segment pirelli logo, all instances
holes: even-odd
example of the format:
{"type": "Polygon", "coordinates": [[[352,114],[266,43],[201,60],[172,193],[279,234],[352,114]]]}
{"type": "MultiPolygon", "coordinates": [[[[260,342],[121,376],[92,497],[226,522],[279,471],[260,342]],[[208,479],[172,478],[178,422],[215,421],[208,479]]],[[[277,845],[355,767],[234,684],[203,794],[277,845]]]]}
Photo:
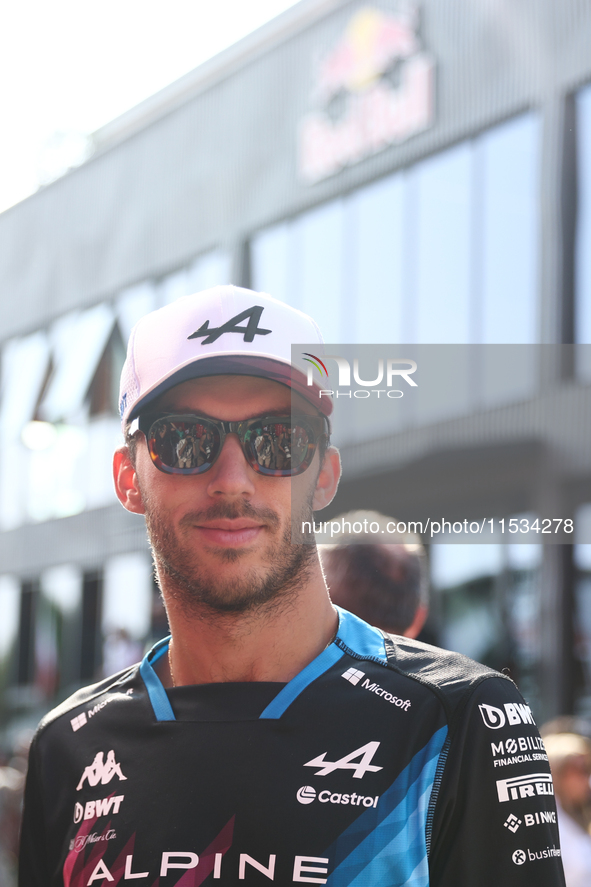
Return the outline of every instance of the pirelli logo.
{"type": "Polygon", "coordinates": [[[550,773],[534,773],[502,780],[496,782],[499,803],[543,795],[554,795],[554,790],[550,773]]]}

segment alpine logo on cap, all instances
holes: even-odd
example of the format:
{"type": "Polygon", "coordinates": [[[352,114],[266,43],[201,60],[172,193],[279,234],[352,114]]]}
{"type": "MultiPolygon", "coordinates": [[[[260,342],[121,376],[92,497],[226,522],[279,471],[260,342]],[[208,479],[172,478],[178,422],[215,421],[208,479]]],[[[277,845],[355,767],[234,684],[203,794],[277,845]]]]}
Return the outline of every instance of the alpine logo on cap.
{"type": "Polygon", "coordinates": [[[253,342],[255,335],[267,335],[273,331],[257,327],[263,310],[263,306],[253,306],[232,318],[220,327],[209,329],[209,319],[195,332],[187,338],[191,339],[203,337],[202,345],[211,344],[217,340],[223,333],[239,333],[243,334],[243,341],[249,343],[253,342]],[[248,318],[248,324],[245,326],[238,326],[240,322],[248,318]]]}

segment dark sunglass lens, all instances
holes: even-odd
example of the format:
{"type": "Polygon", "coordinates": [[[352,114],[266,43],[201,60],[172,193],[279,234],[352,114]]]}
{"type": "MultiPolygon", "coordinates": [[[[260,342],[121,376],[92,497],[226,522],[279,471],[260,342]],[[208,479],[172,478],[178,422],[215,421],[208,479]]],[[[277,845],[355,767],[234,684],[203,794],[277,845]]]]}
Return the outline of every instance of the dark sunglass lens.
{"type": "Polygon", "coordinates": [[[208,424],[200,423],[196,423],[194,427],[195,451],[196,467],[209,466],[214,461],[217,454],[219,443],[219,434],[216,428],[208,424]]]}
{"type": "Polygon", "coordinates": [[[250,429],[247,435],[247,442],[250,449],[260,468],[264,471],[276,471],[278,467],[278,450],[277,425],[270,423],[271,424],[259,425],[250,429]]]}
{"type": "Polygon", "coordinates": [[[257,425],[249,429],[246,436],[246,442],[261,471],[265,473],[280,473],[290,474],[296,472],[308,454],[309,448],[309,435],[306,429],[298,425],[294,425],[289,421],[280,421],[257,425]]]}
{"type": "Polygon", "coordinates": [[[153,454],[167,467],[176,467],[177,463],[176,446],[178,439],[172,428],[172,424],[164,420],[160,420],[151,427],[150,448],[153,454]]]}
{"type": "Polygon", "coordinates": [[[306,428],[297,424],[293,424],[290,429],[291,447],[292,466],[295,471],[307,458],[309,451],[309,446],[311,441],[309,432],[306,428]]]}
{"type": "Polygon", "coordinates": [[[214,427],[207,424],[173,418],[159,420],[152,428],[151,449],[163,465],[173,469],[189,471],[208,466],[214,461],[219,440],[218,432],[214,427]]]}

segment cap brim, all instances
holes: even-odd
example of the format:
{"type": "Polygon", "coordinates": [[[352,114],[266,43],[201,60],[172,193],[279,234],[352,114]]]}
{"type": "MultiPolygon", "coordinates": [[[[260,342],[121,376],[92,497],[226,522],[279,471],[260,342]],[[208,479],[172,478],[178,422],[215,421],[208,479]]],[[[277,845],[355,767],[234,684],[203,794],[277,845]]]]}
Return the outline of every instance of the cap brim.
{"type": "Polygon", "coordinates": [[[229,354],[204,358],[186,364],[149,391],[135,403],[127,419],[128,423],[135,419],[163,394],[179,384],[193,379],[217,375],[244,375],[270,379],[284,385],[300,394],[324,415],[329,416],[333,408],[332,397],[319,397],[320,389],[317,384],[307,385],[307,376],[291,364],[260,356],[250,356],[242,354],[229,354]]]}

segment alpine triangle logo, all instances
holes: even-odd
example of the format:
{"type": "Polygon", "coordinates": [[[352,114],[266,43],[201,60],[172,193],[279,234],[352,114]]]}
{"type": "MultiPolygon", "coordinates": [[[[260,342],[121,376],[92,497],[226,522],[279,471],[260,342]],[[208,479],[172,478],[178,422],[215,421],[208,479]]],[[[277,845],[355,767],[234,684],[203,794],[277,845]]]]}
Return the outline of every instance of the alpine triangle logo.
{"type": "Polygon", "coordinates": [[[222,335],[226,333],[237,333],[243,335],[243,341],[249,343],[253,343],[255,335],[267,335],[271,333],[270,329],[259,328],[258,324],[264,309],[262,306],[255,306],[238,314],[219,327],[215,328],[209,328],[209,319],[196,331],[188,337],[188,339],[203,338],[202,345],[212,344],[222,335]],[[248,324],[245,326],[239,326],[240,322],[245,321],[248,317],[248,324]]]}
{"type": "Polygon", "coordinates": [[[316,757],[303,765],[307,767],[317,767],[321,768],[313,775],[320,776],[326,776],[338,769],[349,770],[353,770],[353,778],[361,778],[368,772],[376,772],[384,768],[380,766],[372,765],[371,762],[376,752],[380,745],[379,741],[373,741],[353,751],[334,762],[326,761],[326,752],[316,757]]]}

